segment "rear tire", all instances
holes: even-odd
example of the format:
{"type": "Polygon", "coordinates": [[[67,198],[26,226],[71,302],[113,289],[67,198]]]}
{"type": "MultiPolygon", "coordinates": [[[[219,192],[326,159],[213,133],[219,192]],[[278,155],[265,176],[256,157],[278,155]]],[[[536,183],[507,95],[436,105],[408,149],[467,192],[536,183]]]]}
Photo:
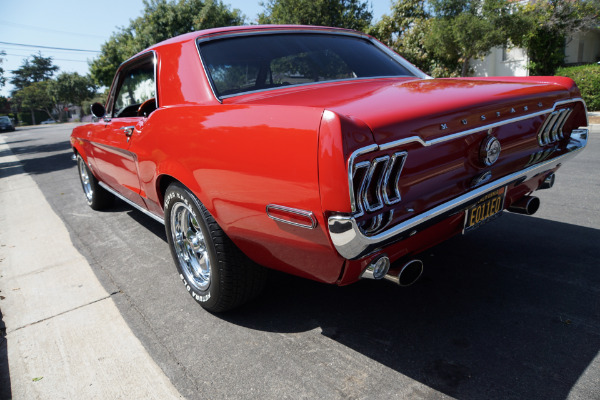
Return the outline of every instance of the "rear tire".
{"type": "Polygon", "coordinates": [[[77,163],[79,175],[82,186],[86,199],[87,204],[94,210],[101,210],[107,208],[113,204],[114,200],[114,196],[99,185],[98,181],[92,173],[83,158],[78,153],[77,158],[77,163]]]}
{"type": "Polygon", "coordinates": [[[191,296],[205,309],[212,312],[223,312],[240,306],[258,295],[264,287],[266,279],[266,269],[249,260],[226,235],[208,211],[190,191],[179,183],[171,183],[165,194],[165,228],[172,255],[181,278],[191,296]]]}

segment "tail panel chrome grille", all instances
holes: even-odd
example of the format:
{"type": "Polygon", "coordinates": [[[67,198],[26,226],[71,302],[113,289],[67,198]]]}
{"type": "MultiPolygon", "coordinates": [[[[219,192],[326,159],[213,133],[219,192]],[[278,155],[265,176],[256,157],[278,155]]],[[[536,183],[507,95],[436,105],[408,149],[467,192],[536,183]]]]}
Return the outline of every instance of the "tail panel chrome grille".
{"type": "Polygon", "coordinates": [[[407,154],[406,152],[397,152],[390,156],[388,155],[376,158],[370,161],[363,161],[354,165],[352,173],[353,199],[355,203],[354,208],[360,216],[366,211],[370,213],[380,210],[384,207],[398,203],[401,199],[398,183],[404,166],[407,154]]]}
{"type": "Polygon", "coordinates": [[[564,126],[568,118],[571,114],[573,110],[570,108],[563,109],[554,111],[547,117],[538,133],[538,142],[540,146],[545,146],[545,145],[557,142],[565,137],[564,126]]]}

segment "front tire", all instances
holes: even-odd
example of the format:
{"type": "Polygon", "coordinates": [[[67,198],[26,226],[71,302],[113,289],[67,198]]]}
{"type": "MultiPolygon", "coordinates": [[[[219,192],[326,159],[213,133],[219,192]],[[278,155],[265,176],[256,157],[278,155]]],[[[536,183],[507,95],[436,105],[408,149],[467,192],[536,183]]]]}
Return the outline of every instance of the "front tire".
{"type": "Polygon", "coordinates": [[[181,278],[191,296],[204,308],[212,312],[223,312],[241,305],[258,295],[264,286],[266,278],[266,270],[248,259],[225,234],[208,211],[190,191],[179,183],[173,183],[167,189],[165,196],[165,226],[171,252],[181,278]]]}
{"type": "Polygon", "coordinates": [[[113,204],[114,200],[114,196],[99,185],[98,181],[92,173],[83,158],[78,153],[77,158],[77,163],[79,175],[82,186],[86,199],[87,204],[94,210],[101,210],[107,208],[113,204]]]}

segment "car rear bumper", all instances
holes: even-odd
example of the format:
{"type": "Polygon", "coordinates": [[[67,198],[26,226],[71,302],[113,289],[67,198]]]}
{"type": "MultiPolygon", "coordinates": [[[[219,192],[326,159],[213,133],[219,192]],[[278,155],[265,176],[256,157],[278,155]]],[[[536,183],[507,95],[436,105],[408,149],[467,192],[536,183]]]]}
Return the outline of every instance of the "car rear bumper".
{"type": "Polygon", "coordinates": [[[341,256],[347,259],[358,259],[376,250],[409,237],[451,216],[464,211],[468,207],[476,202],[483,194],[502,187],[513,184],[519,184],[555,169],[576,155],[588,144],[588,129],[577,129],[572,132],[570,141],[566,147],[566,152],[557,157],[539,163],[481,186],[471,191],[405,221],[391,228],[373,236],[366,236],[360,228],[354,216],[333,215],[328,218],[328,228],[331,239],[336,249],[341,256]]]}

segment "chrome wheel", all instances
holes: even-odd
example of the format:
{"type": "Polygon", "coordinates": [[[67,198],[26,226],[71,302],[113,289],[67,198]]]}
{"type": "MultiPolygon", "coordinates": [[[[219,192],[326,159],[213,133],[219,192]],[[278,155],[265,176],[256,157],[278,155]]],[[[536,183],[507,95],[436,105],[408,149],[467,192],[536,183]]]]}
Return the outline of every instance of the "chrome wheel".
{"type": "Polygon", "coordinates": [[[206,241],[201,228],[191,208],[186,203],[178,202],[173,207],[171,213],[170,224],[173,246],[182,271],[185,274],[187,282],[194,286],[196,290],[206,291],[210,284],[210,280],[211,264],[206,241]]]}
{"type": "Polygon", "coordinates": [[[91,183],[90,178],[87,167],[84,161],[81,156],[78,156],[78,166],[81,180],[84,192],[88,201],[88,203],[92,201],[94,192],[91,183]]]}

